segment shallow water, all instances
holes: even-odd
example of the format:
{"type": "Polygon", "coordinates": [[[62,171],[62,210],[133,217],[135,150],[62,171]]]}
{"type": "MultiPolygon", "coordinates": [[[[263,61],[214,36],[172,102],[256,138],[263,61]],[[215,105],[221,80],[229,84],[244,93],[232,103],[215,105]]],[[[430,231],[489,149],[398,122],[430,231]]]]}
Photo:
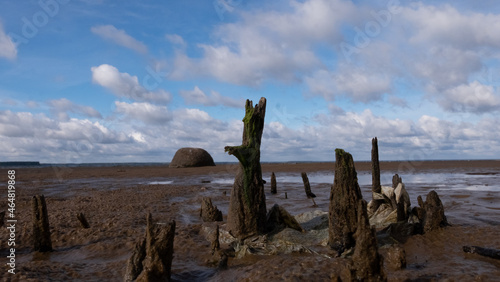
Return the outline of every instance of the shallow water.
{"type": "MultiPolygon", "coordinates": [[[[13,281],[45,281],[47,276],[54,280],[93,281],[122,281],[126,262],[137,239],[143,237],[146,211],[151,211],[157,221],[164,221],[174,218],[178,226],[175,242],[176,252],[172,268],[173,281],[265,281],[290,280],[329,281],[331,271],[339,262],[334,260],[309,254],[301,254],[270,256],[250,256],[240,260],[230,259],[230,270],[223,272],[216,272],[208,252],[209,244],[202,234],[199,213],[201,198],[205,196],[211,197],[214,204],[227,216],[230,193],[234,178],[229,172],[191,177],[119,178],[90,178],[69,180],[62,183],[56,180],[24,182],[25,190],[19,192],[19,212],[20,224],[24,224],[17,235],[19,244],[17,261],[19,273],[13,281]],[[30,251],[29,198],[34,193],[45,194],[48,203],[55,252],[48,254],[35,254],[30,251]],[[73,218],[75,212],[86,212],[92,229],[79,229],[73,218]]],[[[453,226],[428,236],[414,236],[405,244],[408,266],[406,270],[388,274],[390,281],[420,278],[429,281],[448,279],[459,281],[480,278],[480,281],[494,281],[500,274],[500,263],[491,259],[465,254],[461,250],[462,244],[475,244],[500,249],[500,172],[495,170],[475,171],[464,169],[442,169],[437,171],[425,171],[420,173],[401,175],[408,191],[413,206],[417,205],[417,196],[425,197],[431,190],[436,190],[443,202],[448,220],[453,226]]],[[[270,193],[270,173],[264,173],[267,209],[277,202],[293,215],[316,210],[328,211],[330,191],[334,176],[329,170],[308,173],[316,206],[306,197],[300,173],[277,173],[278,193],[274,195],[270,193]]],[[[371,173],[358,172],[358,181],[365,199],[371,199],[371,173]]],[[[392,185],[392,173],[382,173],[381,178],[382,185],[392,185]]],[[[9,278],[5,273],[0,273],[1,280],[9,278]]],[[[4,258],[7,254],[4,247],[0,254],[4,258]]],[[[4,228],[0,234],[4,239],[6,235],[4,228]]]]}

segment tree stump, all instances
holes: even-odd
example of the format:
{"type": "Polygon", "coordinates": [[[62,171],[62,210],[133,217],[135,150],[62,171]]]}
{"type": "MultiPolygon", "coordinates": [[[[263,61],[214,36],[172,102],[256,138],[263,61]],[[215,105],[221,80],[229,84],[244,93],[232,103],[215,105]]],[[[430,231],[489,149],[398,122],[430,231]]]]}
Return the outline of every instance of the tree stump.
{"type": "Polygon", "coordinates": [[[358,202],[358,211],[357,229],[354,236],[355,238],[355,250],[352,258],[354,265],[354,271],[353,275],[357,281],[387,281],[387,279],[383,269],[383,260],[378,252],[378,248],[375,230],[370,227],[367,212],[367,204],[362,198],[358,202]]]}
{"type": "Polygon", "coordinates": [[[223,216],[221,211],[217,209],[217,207],[212,204],[211,198],[207,197],[203,197],[202,200],[200,215],[202,218],[203,222],[208,222],[223,221],[223,216]]]}
{"type": "Polygon", "coordinates": [[[257,234],[264,233],[266,225],[266,206],[260,159],[260,152],[261,140],[264,127],[264,122],[266,106],[266,98],[261,98],[258,104],[252,107],[252,101],[246,100],[243,134],[241,146],[226,146],[225,151],[234,156],[239,160],[239,168],[232,189],[228,212],[228,228],[231,234],[238,238],[243,239],[252,235],[257,234]]]}
{"type": "Polygon", "coordinates": [[[436,191],[430,191],[426,197],[426,200],[424,204],[424,210],[423,229],[425,233],[439,228],[444,227],[449,225],[446,217],[444,213],[444,207],[436,191]]]}
{"type": "Polygon", "coordinates": [[[354,247],[355,242],[353,236],[356,231],[359,211],[358,202],[362,197],[361,191],[357,181],[357,175],[352,156],[348,153],[341,149],[335,149],[336,161],[334,183],[331,189],[329,211],[329,238],[328,245],[333,249],[337,251],[339,255],[347,249],[354,247]]]}
{"type": "Polygon", "coordinates": [[[137,244],[131,257],[128,262],[125,278],[125,281],[170,281],[171,277],[171,267],[173,255],[173,247],[175,232],[175,221],[165,224],[154,224],[150,212],[147,217],[146,237],[137,244]]]}
{"type": "Polygon", "coordinates": [[[82,227],[86,229],[90,228],[90,226],[84,214],[83,213],[79,213],[78,215],[77,213],[77,218],[79,221],[82,227]]]}
{"type": "Polygon", "coordinates": [[[271,194],[277,194],[276,177],[274,172],[272,172],[271,177],[271,194]]]}
{"type": "Polygon", "coordinates": [[[47,209],[45,199],[43,195],[37,195],[32,198],[33,224],[33,233],[34,251],[44,252],[48,252],[52,251],[51,237],[50,228],[47,209]]]}

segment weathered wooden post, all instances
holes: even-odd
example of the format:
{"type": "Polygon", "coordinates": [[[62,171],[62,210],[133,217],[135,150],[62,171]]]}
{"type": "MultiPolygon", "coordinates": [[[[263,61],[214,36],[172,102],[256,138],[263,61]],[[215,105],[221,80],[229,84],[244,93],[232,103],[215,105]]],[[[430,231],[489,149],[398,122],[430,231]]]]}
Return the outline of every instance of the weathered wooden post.
{"type": "Polygon", "coordinates": [[[33,233],[34,251],[44,252],[48,252],[52,251],[51,237],[50,228],[47,209],[45,200],[44,195],[37,195],[32,198],[33,224],[33,233]]]}
{"type": "Polygon", "coordinates": [[[307,198],[312,199],[314,207],[317,207],[316,202],[315,204],[314,198],[317,196],[313,193],[312,193],[309,181],[306,172],[302,172],[301,175],[303,182],[305,190],[305,191],[307,198]]]}
{"type": "Polygon", "coordinates": [[[149,213],[147,216],[147,221],[146,234],[145,238],[138,242],[135,247],[134,252],[128,261],[124,281],[171,281],[171,267],[173,256],[173,251],[176,223],[174,221],[164,224],[153,223],[152,215],[149,213]]]}
{"type": "Polygon", "coordinates": [[[213,205],[210,197],[203,197],[202,200],[201,208],[200,212],[200,216],[204,222],[208,222],[223,221],[223,217],[222,212],[216,208],[218,207],[213,205]]]}
{"type": "Polygon", "coordinates": [[[331,248],[337,251],[339,255],[348,249],[354,247],[355,243],[353,236],[356,231],[359,211],[358,202],[362,197],[361,191],[357,181],[357,175],[352,156],[348,153],[341,149],[335,149],[336,159],[334,183],[331,189],[329,212],[329,239],[328,243],[331,248]]]}
{"type": "Polygon", "coordinates": [[[378,150],[378,142],[377,137],[376,137],[372,139],[371,162],[372,160],[372,191],[376,193],[381,193],[380,171],[379,159],[378,150]]]}
{"type": "Polygon", "coordinates": [[[252,235],[265,232],[266,222],[266,207],[264,190],[260,160],[260,152],[261,140],[264,127],[264,122],[266,106],[266,98],[261,98],[258,104],[253,107],[250,100],[246,100],[243,134],[241,146],[226,146],[225,151],[234,156],[239,160],[240,165],[232,189],[228,213],[228,228],[231,234],[238,238],[243,239],[252,235]]]}
{"type": "Polygon", "coordinates": [[[271,194],[277,194],[277,190],[276,177],[274,172],[272,172],[271,177],[271,194]]]}

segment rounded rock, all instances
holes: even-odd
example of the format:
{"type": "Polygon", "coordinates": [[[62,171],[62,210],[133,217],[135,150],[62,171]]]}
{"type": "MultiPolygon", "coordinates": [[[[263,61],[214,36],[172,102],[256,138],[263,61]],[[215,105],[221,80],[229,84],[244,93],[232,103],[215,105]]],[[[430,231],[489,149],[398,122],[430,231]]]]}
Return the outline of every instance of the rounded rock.
{"type": "Polygon", "coordinates": [[[180,168],[189,167],[215,166],[213,159],[209,153],[205,150],[200,148],[180,148],[175,154],[169,166],[170,167],[180,168]]]}

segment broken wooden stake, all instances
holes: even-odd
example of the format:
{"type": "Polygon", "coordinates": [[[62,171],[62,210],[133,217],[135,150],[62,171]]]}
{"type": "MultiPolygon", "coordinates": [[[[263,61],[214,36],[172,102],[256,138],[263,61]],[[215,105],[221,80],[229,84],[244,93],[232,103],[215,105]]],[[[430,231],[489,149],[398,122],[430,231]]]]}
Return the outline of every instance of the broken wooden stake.
{"type": "Polygon", "coordinates": [[[313,198],[314,198],[317,196],[313,193],[312,193],[310,185],[307,174],[304,172],[301,173],[301,174],[304,185],[306,196],[312,200],[314,204],[314,206],[317,206],[313,198]]]}
{"type": "Polygon", "coordinates": [[[78,213],[80,214],[76,214],[78,215],[76,216],[80,223],[82,227],[86,229],[90,228],[90,226],[84,214],[82,213],[78,213]]]}
{"type": "Polygon", "coordinates": [[[271,177],[271,194],[277,194],[276,177],[274,173],[275,172],[272,172],[271,177]]]}
{"type": "Polygon", "coordinates": [[[43,195],[37,195],[32,198],[33,224],[33,233],[34,251],[44,252],[48,252],[52,251],[51,236],[47,209],[45,199],[43,195]]]}

